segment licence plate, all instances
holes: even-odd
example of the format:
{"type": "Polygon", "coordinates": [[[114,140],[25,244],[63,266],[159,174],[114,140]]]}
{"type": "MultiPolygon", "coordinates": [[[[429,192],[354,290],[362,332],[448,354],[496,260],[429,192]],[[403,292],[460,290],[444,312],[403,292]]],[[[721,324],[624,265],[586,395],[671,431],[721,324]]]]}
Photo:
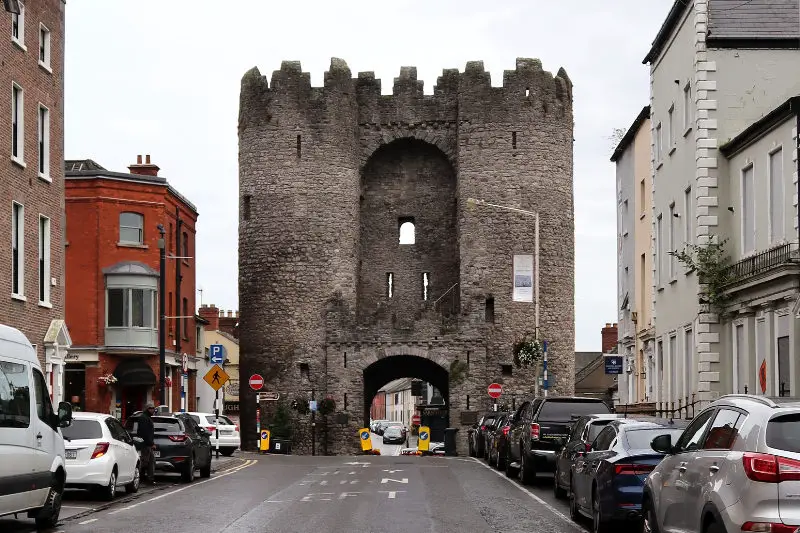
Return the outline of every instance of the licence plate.
{"type": "Polygon", "coordinates": [[[154,450],[153,452],[153,456],[157,458],[160,458],[160,451],[158,450],[154,450]]]}
{"type": "Polygon", "coordinates": [[[65,458],[68,459],[73,459],[73,460],[77,458],[77,450],[65,450],[65,458]]]}

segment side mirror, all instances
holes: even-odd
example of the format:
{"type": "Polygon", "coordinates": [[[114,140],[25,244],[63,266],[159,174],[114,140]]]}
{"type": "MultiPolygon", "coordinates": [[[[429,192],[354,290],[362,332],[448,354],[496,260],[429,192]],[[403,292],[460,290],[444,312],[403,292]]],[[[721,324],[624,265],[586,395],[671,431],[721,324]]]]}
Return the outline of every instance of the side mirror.
{"type": "Polygon", "coordinates": [[[58,426],[62,428],[70,426],[72,421],[72,405],[68,402],[61,401],[58,406],[58,426]]]}
{"type": "Polygon", "coordinates": [[[667,455],[673,454],[673,448],[671,440],[671,435],[667,434],[656,436],[651,442],[651,447],[654,451],[667,455]]]}
{"type": "Polygon", "coordinates": [[[131,438],[134,446],[137,451],[140,451],[144,446],[144,440],[141,438],[137,436],[131,438]]]}

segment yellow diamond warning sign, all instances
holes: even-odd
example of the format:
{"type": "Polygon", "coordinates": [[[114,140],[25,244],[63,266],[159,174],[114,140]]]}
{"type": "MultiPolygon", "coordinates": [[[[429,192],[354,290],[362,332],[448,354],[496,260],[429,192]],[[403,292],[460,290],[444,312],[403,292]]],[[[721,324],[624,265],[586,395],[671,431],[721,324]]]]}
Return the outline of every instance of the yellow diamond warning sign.
{"type": "Polygon", "coordinates": [[[229,379],[228,375],[223,368],[218,365],[214,365],[205,375],[203,379],[216,391],[223,387],[223,386],[229,379]]]}

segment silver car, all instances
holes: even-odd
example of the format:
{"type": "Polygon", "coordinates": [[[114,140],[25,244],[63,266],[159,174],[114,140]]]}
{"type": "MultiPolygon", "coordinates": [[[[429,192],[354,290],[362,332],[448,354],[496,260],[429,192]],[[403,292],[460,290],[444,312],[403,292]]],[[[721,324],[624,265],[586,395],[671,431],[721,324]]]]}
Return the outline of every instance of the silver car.
{"type": "Polygon", "coordinates": [[[729,395],[720,398],[698,414],[673,445],[668,434],[652,439],[651,448],[667,455],[648,477],[645,483],[643,505],[643,533],[723,533],[728,532],[793,533],[800,528],[800,399],[772,398],[750,395],[729,395]]]}

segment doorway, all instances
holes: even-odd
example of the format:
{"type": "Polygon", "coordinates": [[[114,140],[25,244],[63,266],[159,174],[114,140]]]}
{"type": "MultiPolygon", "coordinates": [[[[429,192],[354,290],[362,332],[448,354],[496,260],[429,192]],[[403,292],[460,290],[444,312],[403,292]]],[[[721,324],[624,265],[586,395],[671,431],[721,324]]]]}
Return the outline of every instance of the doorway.
{"type": "Polygon", "coordinates": [[[82,411],[86,409],[85,400],[85,365],[78,363],[69,363],[65,365],[64,374],[64,400],[72,404],[74,410],[78,411],[82,411]]]}
{"type": "Polygon", "coordinates": [[[130,416],[136,412],[143,410],[148,394],[148,387],[142,385],[120,386],[120,402],[122,411],[121,418],[123,422],[130,416]]]}

